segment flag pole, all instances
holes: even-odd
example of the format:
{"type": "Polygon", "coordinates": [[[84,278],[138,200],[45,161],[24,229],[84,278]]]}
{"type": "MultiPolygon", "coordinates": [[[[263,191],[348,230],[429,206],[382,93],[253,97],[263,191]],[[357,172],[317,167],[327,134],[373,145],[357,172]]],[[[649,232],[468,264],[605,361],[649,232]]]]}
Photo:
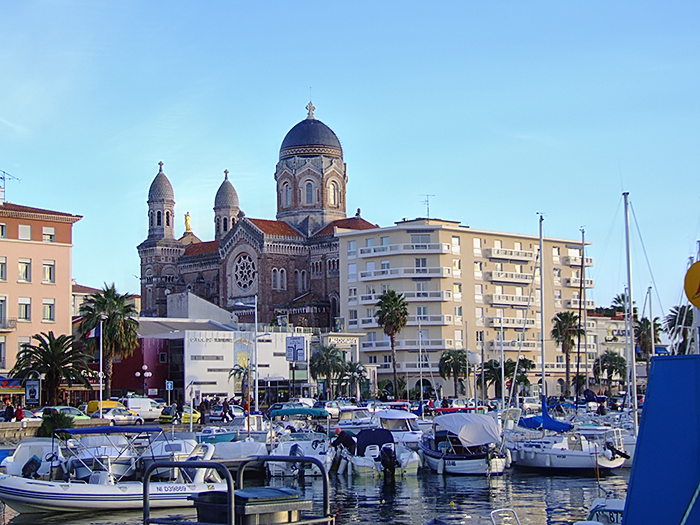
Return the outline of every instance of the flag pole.
{"type": "Polygon", "coordinates": [[[102,416],[103,400],[103,331],[102,327],[103,321],[101,317],[100,319],[99,328],[100,332],[100,336],[99,369],[99,402],[100,416],[102,416]]]}

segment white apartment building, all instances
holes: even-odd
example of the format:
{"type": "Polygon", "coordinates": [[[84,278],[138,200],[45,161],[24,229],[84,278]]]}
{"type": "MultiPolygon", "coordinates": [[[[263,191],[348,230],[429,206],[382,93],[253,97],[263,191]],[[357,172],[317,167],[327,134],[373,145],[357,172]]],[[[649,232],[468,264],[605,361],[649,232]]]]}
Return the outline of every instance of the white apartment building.
{"type": "MultiPolygon", "coordinates": [[[[516,358],[519,352],[537,364],[530,380],[536,393],[542,366],[540,338],[540,279],[537,257],[540,239],[536,236],[473,229],[453,221],[421,218],[397,222],[394,226],[357,231],[336,230],[340,241],[340,309],[349,332],[364,332],[360,345],[361,362],[378,367],[378,380],[391,379],[392,373],[390,342],[377,323],[375,305],[380,295],[389,288],[403,294],[409,306],[408,324],[397,337],[397,373],[408,379],[409,389],[419,386],[419,376],[437,390],[442,386],[444,395],[455,395],[452,379],[444,380],[439,377],[439,361],[443,351],[450,349],[463,349],[483,355],[483,360],[516,358]],[[419,367],[419,347],[423,365],[419,367]]],[[[594,284],[581,270],[593,265],[593,259],[582,256],[581,240],[544,238],[545,346],[545,370],[548,395],[563,392],[565,372],[564,356],[550,336],[553,317],[562,310],[579,311],[583,286],[589,290],[594,284]]],[[[589,356],[589,370],[596,356],[596,345],[590,337],[583,345],[589,356]]],[[[571,376],[573,381],[576,359],[572,356],[571,376]]],[[[585,308],[594,308],[593,301],[585,300],[585,308]]]]}

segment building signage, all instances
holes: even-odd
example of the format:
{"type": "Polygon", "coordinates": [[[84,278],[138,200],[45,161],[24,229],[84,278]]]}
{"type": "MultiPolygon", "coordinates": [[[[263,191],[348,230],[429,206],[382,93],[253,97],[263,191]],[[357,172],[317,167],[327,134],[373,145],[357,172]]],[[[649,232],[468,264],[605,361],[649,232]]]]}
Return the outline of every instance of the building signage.
{"type": "Polygon", "coordinates": [[[359,337],[348,337],[328,336],[328,344],[343,345],[356,345],[358,341],[359,337]]]}
{"type": "Polygon", "coordinates": [[[286,339],[286,360],[290,362],[301,361],[305,361],[305,337],[301,336],[287,336],[286,339]]]}

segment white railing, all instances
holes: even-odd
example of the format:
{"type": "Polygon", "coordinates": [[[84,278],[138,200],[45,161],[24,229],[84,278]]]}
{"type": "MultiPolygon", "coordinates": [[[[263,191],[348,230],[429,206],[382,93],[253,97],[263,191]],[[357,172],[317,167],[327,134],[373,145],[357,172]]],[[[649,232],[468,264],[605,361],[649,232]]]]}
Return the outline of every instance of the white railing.
{"type": "Polygon", "coordinates": [[[490,327],[496,327],[500,328],[502,326],[505,328],[511,328],[534,327],[540,324],[536,319],[530,318],[524,318],[502,317],[492,317],[487,319],[490,327]]]}
{"type": "MultiPolygon", "coordinates": [[[[573,309],[577,309],[580,307],[581,303],[580,299],[572,298],[574,299],[565,299],[564,302],[565,308],[573,309]]],[[[582,308],[591,309],[595,308],[595,300],[585,300],[582,308]]]]}
{"type": "MultiPolygon", "coordinates": [[[[523,351],[532,351],[540,348],[540,343],[537,341],[503,341],[503,351],[518,351],[522,348],[523,351]]],[[[500,351],[501,347],[501,341],[497,339],[487,341],[486,346],[487,350],[492,351],[500,351]]]]}
{"type": "Polygon", "coordinates": [[[487,281],[496,282],[519,283],[530,284],[533,280],[533,275],[531,274],[520,273],[499,271],[491,271],[489,272],[485,272],[487,281]]]}
{"type": "Polygon", "coordinates": [[[395,268],[361,271],[360,274],[360,280],[363,281],[379,279],[386,279],[410,277],[451,277],[452,273],[450,267],[423,267],[419,268],[412,267],[408,268],[395,268]]]}
{"type": "Polygon", "coordinates": [[[509,260],[530,261],[535,261],[535,252],[533,251],[514,250],[510,249],[494,248],[484,248],[484,256],[488,258],[509,260]]]}
{"type": "MultiPolygon", "coordinates": [[[[581,267],[581,256],[564,256],[562,259],[563,264],[571,266],[581,267]]],[[[585,267],[590,267],[594,266],[592,257],[585,257],[584,264],[585,267]]]]}
{"type": "Polygon", "coordinates": [[[359,257],[367,257],[378,256],[388,254],[420,253],[431,254],[444,254],[453,252],[450,243],[420,243],[416,244],[408,243],[402,243],[400,244],[387,245],[359,248],[359,257]]]}
{"type": "Polygon", "coordinates": [[[404,296],[407,301],[448,301],[452,300],[452,292],[448,290],[439,290],[437,291],[421,291],[401,292],[404,296]]]}
{"type": "Polygon", "coordinates": [[[488,294],[486,297],[487,302],[492,305],[507,305],[526,306],[530,303],[530,306],[539,306],[540,302],[538,297],[534,294],[529,300],[529,296],[523,296],[500,294],[488,294]]]}
{"type": "Polygon", "coordinates": [[[408,325],[417,325],[419,324],[427,326],[430,325],[449,325],[453,324],[453,315],[409,315],[407,320],[408,325]]]}
{"type": "MultiPolygon", "coordinates": [[[[565,283],[565,286],[579,288],[581,285],[581,278],[568,277],[564,279],[565,283]]],[[[594,279],[585,279],[584,286],[586,288],[594,288],[594,279]]]]}

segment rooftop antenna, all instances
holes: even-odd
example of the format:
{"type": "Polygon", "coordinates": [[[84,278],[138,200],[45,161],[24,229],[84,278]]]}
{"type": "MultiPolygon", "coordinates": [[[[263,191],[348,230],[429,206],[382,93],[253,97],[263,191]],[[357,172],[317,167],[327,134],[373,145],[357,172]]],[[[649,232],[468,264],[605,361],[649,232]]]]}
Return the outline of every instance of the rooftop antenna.
{"type": "Polygon", "coordinates": [[[18,178],[5,171],[0,169],[0,179],[1,183],[0,190],[0,205],[5,201],[6,183],[7,179],[11,180],[22,181],[18,178]]]}
{"type": "Polygon", "coordinates": [[[424,201],[421,202],[426,205],[426,214],[427,212],[426,218],[430,218],[429,206],[430,202],[430,197],[435,197],[435,195],[429,194],[423,194],[424,197],[426,197],[424,201]]]}

